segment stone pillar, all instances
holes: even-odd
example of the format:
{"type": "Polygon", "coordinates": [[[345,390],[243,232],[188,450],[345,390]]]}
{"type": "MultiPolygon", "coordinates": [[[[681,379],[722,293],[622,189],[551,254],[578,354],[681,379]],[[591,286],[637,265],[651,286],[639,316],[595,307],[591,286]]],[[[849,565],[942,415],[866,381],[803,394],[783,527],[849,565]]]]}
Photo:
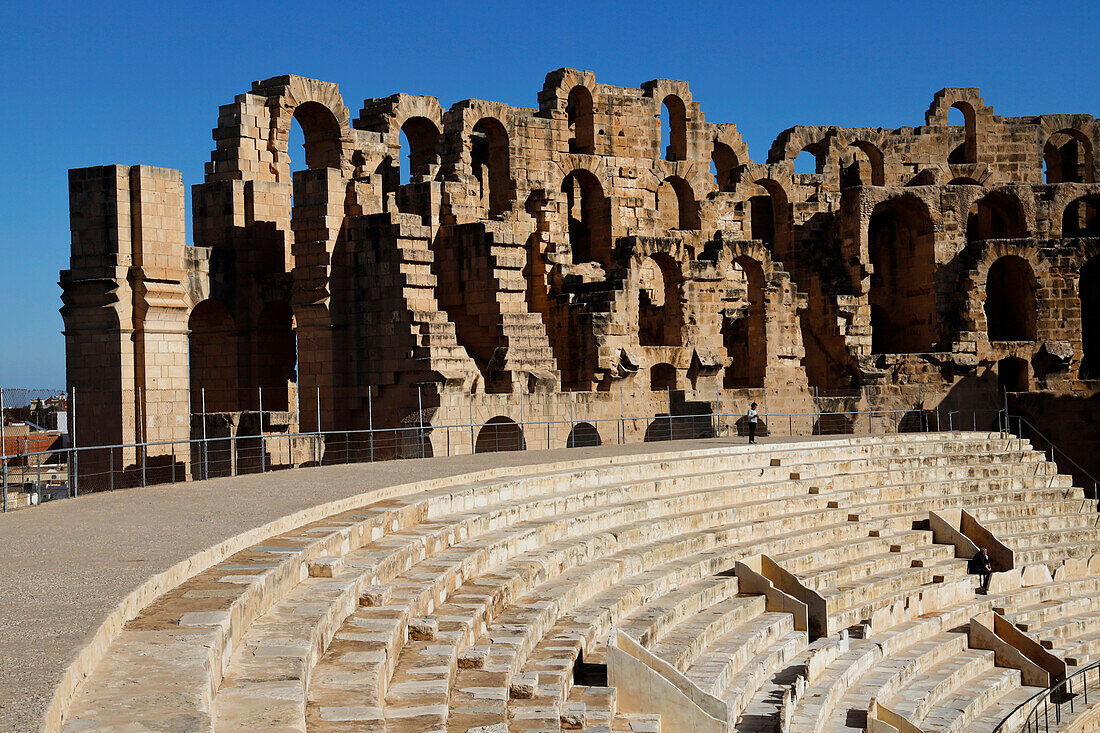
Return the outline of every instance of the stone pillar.
{"type": "MultiPolygon", "coordinates": [[[[187,308],[184,292],[184,195],[179,171],[151,167],[114,165],[70,170],[70,213],[72,237],[70,268],[61,272],[63,294],[68,388],[78,390],[75,435],[79,446],[111,445],[144,441],[186,440],[189,436],[187,308]]],[[[79,467],[82,475],[100,474],[108,470],[135,469],[141,456],[135,450],[82,454],[79,467]]],[[[166,465],[171,446],[150,448],[146,461],[166,465]]],[[[176,449],[177,477],[182,478],[187,463],[183,445],[176,449]]],[[[107,487],[108,481],[99,481],[84,488],[107,487]]]]}

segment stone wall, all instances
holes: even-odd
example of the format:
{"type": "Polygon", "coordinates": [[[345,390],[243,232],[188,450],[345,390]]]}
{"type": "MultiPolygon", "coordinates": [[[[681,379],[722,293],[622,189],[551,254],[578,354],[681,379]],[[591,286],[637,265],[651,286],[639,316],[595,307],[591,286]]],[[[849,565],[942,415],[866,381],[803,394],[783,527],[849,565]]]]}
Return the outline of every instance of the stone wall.
{"type": "MultiPolygon", "coordinates": [[[[77,412],[79,443],[185,438],[202,391],[212,414],[263,410],[294,411],[301,430],[322,430],[486,422],[493,417],[598,422],[632,415],[742,410],[767,393],[770,411],[811,413],[839,394],[863,409],[999,408],[1006,390],[1038,420],[1047,397],[1082,405],[1100,386],[1100,184],[1093,152],[1100,143],[1100,128],[1089,114],[1000,118],[971,87],[936,92],[922,125],[895,129],[796,126],[779,134],[764,162],[752,161],[735,125],[707,122],[686,81],[653,80],[634,90],[597,83],[591,72],[563,69],[549,73],[533,109],[469,99],[444,110],[435,98],[402,94],[364,101],[355,119],[334,84],[292,76],[269,78],[220,109],[205,181],[193,187],[194,247],[185,247],[182,186],[178,172],[140,166],[109,166],[71,171],[72,265],[63,273],[69,385],[97,396],[77,412]],[[817,173],[795,173],[794,159],[805,150],[815,157],[817,173]],[[287,149],[293,124],[304,132],[304,151],[287,149]],[[964,125],[948,125],[950,109],[961,110],[964,125]],[[293,410],[302,394],[319,409],[293,410]]],[[[564,444],[566,437],[549,428],[535,443],[564,444]]]]}

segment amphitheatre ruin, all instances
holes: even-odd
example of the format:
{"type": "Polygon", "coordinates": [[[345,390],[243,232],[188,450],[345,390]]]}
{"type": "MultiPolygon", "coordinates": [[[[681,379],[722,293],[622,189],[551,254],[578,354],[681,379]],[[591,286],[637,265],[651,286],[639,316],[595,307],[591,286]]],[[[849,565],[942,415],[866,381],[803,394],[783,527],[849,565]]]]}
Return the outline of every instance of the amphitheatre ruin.
{"type": "MultiPolygon", "coordinates": [[[[401,94],[366,100],[354,115],[335,84],[288,75],[259,82],[219,109],[204,181],[192,186],[189,246],[181,173],[140,164],[70,170],[72,265],[62,273],[68,384],[81,396],[73,431],[82,446],[122,446],[79,458],[88,477],[158,471],[205,481],[175,487],[175,497],[248,480],[255,491],[323,475],[331,491],[279,516],[246,522],[126,590],[59,669],[39,725],[46,731],[637,731],[885,732],[1088,730],[1100,724],[1100,544],[1095,479],[1100,472],[1100,172],[1095,161],[1100,125],[1087,113],[1002,117],[971,87],[937,91],[918,125],[896,128],[792,127],[777,136],[764,162],[753,162],[735,124],[708,121],[686,82],[657,79],[629,89],[598,83],[591,72],[563,69],[549,73],[532,109],[470,99],[444,109],[435,97],[401,94]],[[349,461],[346,431],[392,430],[379,458],[427,457],[381,484],[349,461]],[[231,437],[243,452],[212,472],[187,440],[231,437]],[[286,439],[258,443],[262,468],[313,467],[234,478],[256,454],[243,451],[257,432],[286,439]],[[989,549],[995,573],[986,593],[966,568],[979,547],[989,549]],[[743,414],[759,401],[766,443],[745,446],[743,414]],[[799,154],[812,154],[817,172],[795,172],[799,154]],[[304,137],[304,152],[289,149],[294,125],[304,137]]],[[[152,486],[102,496],[161,496],[152,486]]]]}

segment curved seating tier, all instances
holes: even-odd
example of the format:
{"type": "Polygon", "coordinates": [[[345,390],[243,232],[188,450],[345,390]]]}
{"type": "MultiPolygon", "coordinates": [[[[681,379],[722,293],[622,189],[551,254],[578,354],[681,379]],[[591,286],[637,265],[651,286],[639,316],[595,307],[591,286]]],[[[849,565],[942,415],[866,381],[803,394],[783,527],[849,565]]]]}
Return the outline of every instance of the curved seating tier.
{"type": "Polygon", "coordinates": [[[93,731],[142,726],[201,731],[614,731],[660,731],[662,718],[650,709],[621,709],[615,690],[601,682],[610,631],[625,633],[726,710],[725,730],[861,731],[878,705],[925,731],[990,730],[1037,689],[1024,684],[1020,670],[996,665],[993,650],[970,648],[966,631],[972,617],[995,610],[1073,666],[1100,655],[1100,577],[1065,571],[989,596],[979,594],[954,546],[934,543],[928,512],[964,508],[1016,554],[1017,566],[1046,563],[1052,573],[1068,558],[1089,558],[1100,550],[1100,532],[1082,492],[1019,439],[986,432],[867,437],[595,459],[470,476],[374,492],[347,509],[243,549],[167,592],[125,626],[69,708],[65,730],[93,731]],[[737,566],[763,554],[817,604],[810,629],[769,597],[747,593],[737,566]]]}

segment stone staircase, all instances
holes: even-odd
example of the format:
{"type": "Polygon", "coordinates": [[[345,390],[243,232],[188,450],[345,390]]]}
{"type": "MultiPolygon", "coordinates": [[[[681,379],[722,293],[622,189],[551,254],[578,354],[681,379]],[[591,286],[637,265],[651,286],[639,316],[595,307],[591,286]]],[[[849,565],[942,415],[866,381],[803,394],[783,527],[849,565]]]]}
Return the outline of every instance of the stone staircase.
{"type": "Polygon", "coordinates": [[[1100,551],[1095,513],[1070,481],[1018,439],[987,432],[863,437],[582,460],[485,472],[371,492],[349,506],[243,549],[160,596],[126,624],[72,703],[65,730],[112,730],[143,723],[199,731],[661,731],[657,711],[624,709],[612,688],[596,685],[579,670],[602,670],[612,629],[626,634],[728,710],[724,730],[862,731],[877,704],[926,731],[989,730],[1037,689],[1023,684],[1019,669],[995,666],[994,652],[970,647],[965,632],[972,616],[996,610],[1073,666],[1100,654],[1100,579],[1080,560],[1100,551]],[[1045,564],[1021,586],[980,596],[953,546],[933,543],[928,511],[964,507],[1016,553],[1018,565],[1045,564]],[[737,563],[765,554],[799,585],[790,591],[814,600],[811,629],[773,604],[774,597],[745,592],[737,563]]]}

